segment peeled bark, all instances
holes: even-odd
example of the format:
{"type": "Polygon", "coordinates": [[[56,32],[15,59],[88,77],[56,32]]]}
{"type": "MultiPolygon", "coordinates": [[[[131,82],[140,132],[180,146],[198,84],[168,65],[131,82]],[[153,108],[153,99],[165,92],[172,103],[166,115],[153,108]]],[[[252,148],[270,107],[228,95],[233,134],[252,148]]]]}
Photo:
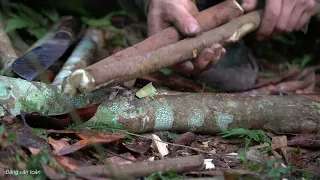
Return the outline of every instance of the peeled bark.
{"type": "Polygon", "coordinates": [[[140,99],[134,99],[124,96],[120,96],[116,99],[112,101],[106,101],[100,105],[96,114],[88,123],[93,123],[100,122],[115,127],[121,127],[131,132],[140,133],[159,131],[172,131],[180,133],[188,132],[192,132],[204,134],[214,134],[235,128],[266,129],[281,133],[298,133],[307,131],[320,132],[320,103],[300,96],[281,96],[259,95],[227,94],[171,93],[162,92],[151,97],[140,99]]]}
{"type": "MultiPolygon", "coordinates": [[[[90,66],[89,65],[88,69],[91,73],[96,81],[97,85],[107,82],[110,78],[106,77],[110,75],[101,69],[105,68],[109,70],[106,71],[111,71],[108,67],[110,63],[121,61],[125,63],[129,62],[132,56],[136,56],[156,50],[160,48],[177,42],[183,38],[181,34],[173,27],[169,27],[161,32],[152,36],[141,42],[133,46],[119,52],[90,66]]],[[[198,21],[201,27],[201,32],[205,32],[209,30],[217,27],[233,19],[242,15],[243,11],[240,5],[234,0],[229,0],[221,3],[217,5],[207,9],[201,12],[195,17],[198,21]]]]}
{"type": "Polygon", "coordinates": [[[60,89],[64,78],[68,76],[77,69],[84,68],[93,63],[93,60],[95,56],[100,49],[102,49],[104,40],[102,31],[98,29],[90,28],[87,32],[83,38],[79,43],[71,55],[67,60],[62,68],[55,78],[52,84],[58,86],[60,89]]]}

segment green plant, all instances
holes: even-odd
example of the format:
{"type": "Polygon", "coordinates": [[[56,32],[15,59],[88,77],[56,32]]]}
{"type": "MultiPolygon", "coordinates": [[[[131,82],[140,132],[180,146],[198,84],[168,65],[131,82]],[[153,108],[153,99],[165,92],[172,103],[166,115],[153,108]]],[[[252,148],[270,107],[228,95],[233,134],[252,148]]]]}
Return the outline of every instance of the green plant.
{"type": "Polygon", "coordinates": [[[113,31],[118,32],[117,28],[114,27],[111,22],[111,18],[114,16],[123,15],[127,14],[123,11],[115,11],[107,14],[101,18],[98,18],[100,19],[85,17],[87,16],[82,17],[82,20],[84,23],[85,24],[92,27],[96,27],[105,28],[113,31]]]}
{"type": "Polygon", "coordinates": [[[13,11],[9,14],[9,18],[8,18],[5,23],[6,27],[5,30],[8,34],[9,33],[15,30],[22,29],[24,30],[32,36],[37,37],[35,38],[40,38],[47,32],[51,25],[51,23],[56,23],[59,19],[59,15],[57,11],[53,10],[41,10],[42,14],[25,5],[21,3],[9,3],[9,7],[12,8],[13,11]]]}
{"type": "Polygon", "coordinates": [[[277,167],[276,166],[277,161],[276,160],[272,160],[255,163],[250,163],[246,156],[246,152],[240,152],[239,151],[238,156],[241,160],[244,166],[244,168],[250,171],[259,172],[262,176],[266,176],[269,180],[269,178],[274,179],[281,179],[279,178],[283,175],[287,175],[291,173],[291,168],[277,167]]]}
{"type": "Polygon", "coordinates": [[[222,138],[226,138],[234,136],[235,136],[246,139],[245,140],[245,146],[246,150],[247,148],[251,143],[253,141],[259,142],[262,143],[268,142],[266,143],[271,143],[271,141],[265,133],[264,131],[260,130],[251,130],[240,128],[238,128],[236,129],[229,130],[221,133],[220,134],[222,138]]]}
{"type": "Polygon", "coordinates": [[[113,122],[106,123],[104,122],[89,121],[83,124],[78,124],[74,123],[70,125],[65,129],[69,130],[76,131],[87,129],[97,130],[98,131],[110,133],[110,132],[113,133],[116,131],[111,129],[122,129],[123,127],[118,124],[119,123],[113,122]]]}
{"type": "Polygon", "coordinates": [[[172,170],[170,170],[165,173],[160,172],[156,172],[147,177],[144,178],[144,180],[170,180],[168,179],[173,180],[178,180],[183,179],[182,177],[177,174],[177,173],[172,170]]]}
{"type": "Polygon", "coordinates": [[[0,135],[2,135],[6,130],[6,129],[3,124],[2,126],[1,124],[0,129],[0,135]]]}

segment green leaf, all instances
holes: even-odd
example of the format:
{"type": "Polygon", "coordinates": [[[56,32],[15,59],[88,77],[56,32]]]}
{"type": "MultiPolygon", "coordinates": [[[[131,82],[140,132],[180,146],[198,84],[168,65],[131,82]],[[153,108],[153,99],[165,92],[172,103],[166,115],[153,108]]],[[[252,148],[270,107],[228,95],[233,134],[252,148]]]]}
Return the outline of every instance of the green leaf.
{"type": "Polygon", "coordinates": [[[6,140],[9,142],[13,142],[17,137],[17,133],[13,133],[9,134],[9,135],[6,140]]]}
{"type": "Polygon", "coordinates": [[[295,45],[297,42],[297,40],[295,36],[291,34],[289,37],[279,36],[277,36],[273,37],[273,39],[282,43],[286,45],[295,45]]]}
{"type": "Polygon", "coordinates": [[[160,72],[165,75],[168,76],[171,74],[172,74],[172,70],[171,70],[167,68],[162,68],[164,69],[160,69],[160,72]]]}
{"type": "Polygon", "coordinates": [[[233,136],[243,137],[245,138],[246,146],[245,148],[247,148],[251,142],[252,140],[258,142],[265,143],[263,142],[271,143],[271,141],[266,135],[264,131],[260,130],[251,130],[240,128],[236,128],[238,129],[234,129],[220,133],[221,137],[224,138],[230,137],[233,136]]]}
{"type": "Polygon", "coordinates": [[[17,29],[19,29],[26,28],[29,24],[29,22],[25,19],[21,17],[17,16],[16,16],[14,17],[13,17],[7,20],[6,25],[5,31],[8,33],[13,31],[17,29]]]}
{"type": "Polygon", "coordinates": [[[46,28],[38,28],[34,29],[28,29],[27,32],[31,35],[37,38],[38,39],[39,39],[45,35],[48,31],[46,28]]]}
{"type": "Polygon", "coordinates": [[[58,12],[56,10],[50,9],[52,10],[42,10],[42,14],[43,14],[53,22],[55,22],[59,21],[60,17],[58,12]]]}
{"type": "Polygon", "coordinates": [[[25,14],[29,17],[35,22],[40,25],[44,26],[48,25],[48,19],[47,19],[41,14],[29,7],[21,3],[9,3],[9,6],[15,9],[21,13],[25,14]]]}
{"type": "Polygon", "coordinates": [[[44,129],[32,128],[30,128],[30,132],[33,134],[38,136],[43,139],[46,139],[46,132],[48,132],[44,129]]]}
{"type": "Polygon", "coordinates": [[[308,64],[313,60],[313,56],[309,55],[305,55],[302,60],[300,67],[303,68],[305,68],[307,64],[308,64]]]}
{"type": "Polygon", "coordinates": [[[121,15],[125,15],[125,12],[123,11],[116,11],[112,12],[108,14],[103,17],[98,19],[85,17],[82,17],[82,21],[89,26],[94,27],[106,27],[111,26],[111,18],[114,16],[121,15]]]}
{"type": "Polygon", "coordinates": [[[142,98],[150,96],[157,93],[157,91],[152,84],[153,83],[150,83],[148,84],[141,89],[136,93],[136,95],[138,98],[142,98]]]}

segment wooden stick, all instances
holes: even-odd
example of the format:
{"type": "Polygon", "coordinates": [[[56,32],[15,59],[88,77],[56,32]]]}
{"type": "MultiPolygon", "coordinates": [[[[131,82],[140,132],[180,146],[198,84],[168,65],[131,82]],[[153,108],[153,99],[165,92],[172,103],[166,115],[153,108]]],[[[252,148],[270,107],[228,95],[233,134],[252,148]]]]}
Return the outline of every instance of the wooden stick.
{"type": "Polygon", "coordinates": [[[189,172],[190,171],[198,170],[203,167],[204,163],[204,157],[200,155],[196,156],[192,156],[176,158],[164,159],[165,160],[147,161],[130,164],[122,164],[120,165],[114,164],[95,166],[80,167],[74,170],[74,174],[81,176],[86,175],[90,175],[106,177],[114,177],[115,179],[123,176],[134,177],[138,178],[147,176],[155,172],[166,172],[172,170],[177,173],[189,172]]]}

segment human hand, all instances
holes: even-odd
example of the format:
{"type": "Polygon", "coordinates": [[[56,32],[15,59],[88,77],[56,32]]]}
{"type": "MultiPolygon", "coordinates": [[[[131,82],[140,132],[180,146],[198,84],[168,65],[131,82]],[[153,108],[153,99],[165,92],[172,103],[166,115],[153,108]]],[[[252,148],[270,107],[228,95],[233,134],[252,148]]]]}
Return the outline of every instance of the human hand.
{"type": "MultiPolygon", "coordinates": [[[[195,3],[190,0],[151,0],[149,8],[148,17],[148,35],[151,36],[172,25],[173,25],[178,29],[180,33],[187,37],[191,37],[199,34],[201,30],[199,25],[197,21],[193,16],[199,12],[197,8],[195,3]]],[[[204,49],[197,57],[196,59],[190,60],[180,64],[174,65],[171,69],[175,71],[180,73],[189,74],[209,69],[210,68],[217,63],[217,61],[223,57],[226,53],[226,50],[219,44],[214,44],[212,47],[204,49]]]]}
{"type": "MultiPolygon", "coordinates": [[[[293,31],[298,31],[308,22],[312,15],[313,9],[315,6],[315,0],[266,0],[264,15],[263,19],[257,33],[257,40],[263,40],[271,36],[280,35],[284,33],[289,33],[293,31]]],[[[259,0],[243,0],[242,8],[247,12],[252,11],[256,6],[259,0]]]]}

